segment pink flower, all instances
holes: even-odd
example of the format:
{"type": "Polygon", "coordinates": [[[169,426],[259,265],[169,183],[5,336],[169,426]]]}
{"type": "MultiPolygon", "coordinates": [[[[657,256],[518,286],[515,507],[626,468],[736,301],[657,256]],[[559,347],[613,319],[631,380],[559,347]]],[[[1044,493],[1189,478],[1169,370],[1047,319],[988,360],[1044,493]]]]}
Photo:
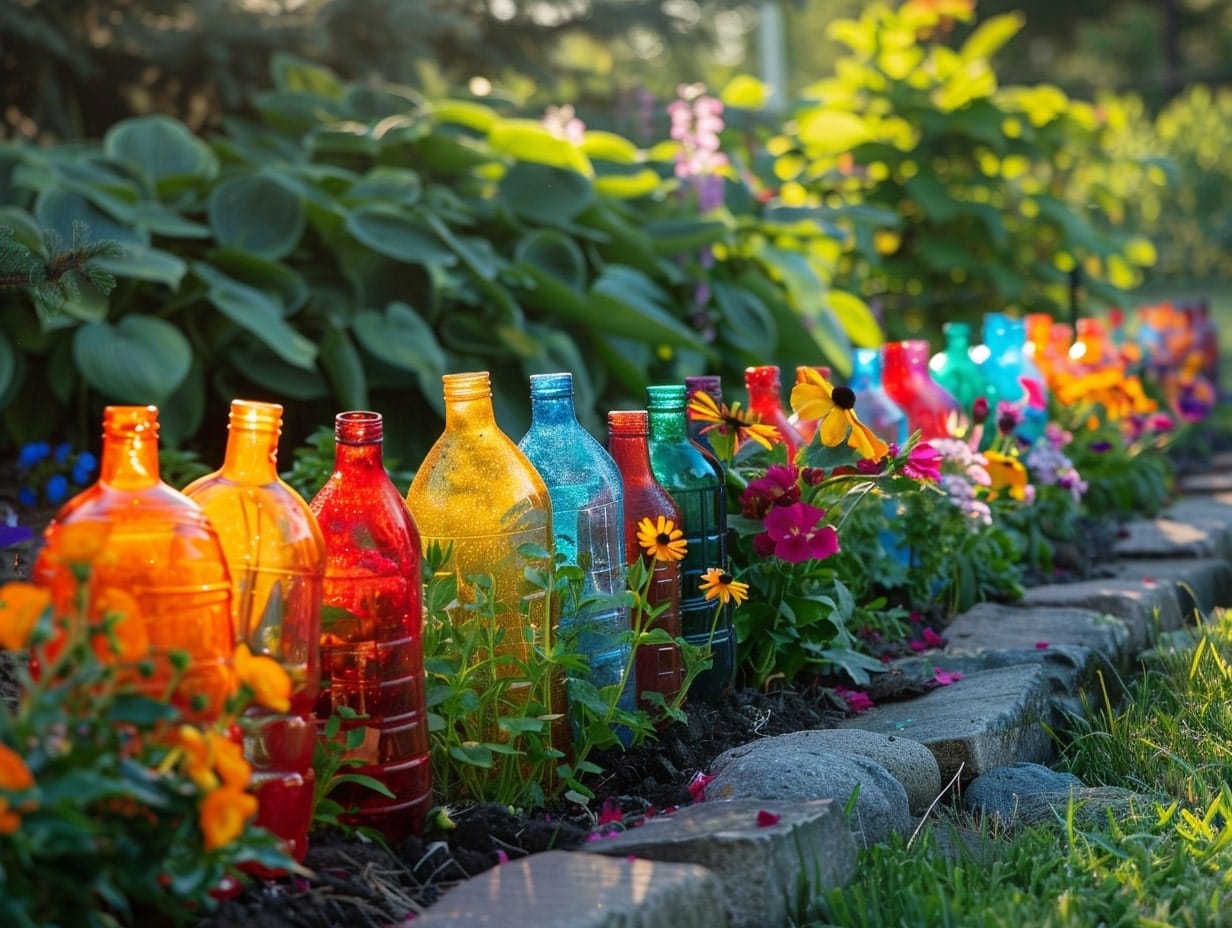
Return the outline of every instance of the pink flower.
{"type": "Polygon", "coordinates": [[[510,858],[504,849],[498,848],[496,851],[497,865],[500,865],[508,863],[510,858]]]}
{"type": "Polygon", "coordinates": [[[687,787],[691,797],[694,802],[700,802],[705,800],[705,787],[717,777],[714,775],[708,775],[698,770],[694,775],[687,787]]]}
{"type": "Polygon", "coordinates": [[[923,641],[926,646],[932,648],[936,648],[943,647],[945,643],[943,638],[932,629],[925,627],[922,632],[923,641]]]}
{"type": "Polygon", "coordinates": [[[874,707],[874,702],[866,693],[840,686],[835,686],[834,691],[847,705],[849,710],[856,713],[867,711],[874,707]]]}
{"type": "Polygon", "coordinates": [[[598,824],[603,825],[623,822],[623,815],[619,801],[612,797],[608,797],[604,802],[598,818],[598,824]]]}
{"type": "Polygon", "coordinates": [[[873,475],[881,473],[882,469],[882,463],[880,459],[862,458],[856,462],[856,469],[858,473],[866,475],[873,475]]]}
{"type": "Polygon", "coordinates": [[[740,504],[742,514],[750,518],[762,518],[773,506],[786,506],[800,500],[800,489],[797,482],[797,471],[793,466],[776,464],[770,466],[762,477],[750,481],[741,495],[740,504]]]}
{"type": "Polygon", "coordinates": [[[765,518],[766,533],[775,544],[774,555],[782,560],[791,563],[799,563],[809,560],[824,560],[839,551],[838,535],[832,526],[820,524],[825,515],[824,510],[806,503],[796,502],[789,506],[773,508],[765,518]]]}
{"type": "Polygon", "coordinates": [[[934,679],[936,683],[942,686],[948,686],[962,679],[963,675],[960,671],[947,672],[935,667],[934,670],[934,679]]]}
{"type": "Polygon", "coordinates": [[[778,823],[781,819],[781,815],[762,809],[757,811],[756,821],[757,827],[761,828],[770,827],[778,823]]]}
{"type": "Polygon", "coordinates": [[[1046,649],[1050,647],[1049,642],[1045,641],[1037,641],[1034,646],[1037,649],[1046,649]]]}
{"type": "Polygon", "coordinates": [[[912,449],[902,467],[902,475],[921,481],[938,481],[940,477],[940,468],[943,457],[934,447],[926,442],[922,442],[912,449]]]}

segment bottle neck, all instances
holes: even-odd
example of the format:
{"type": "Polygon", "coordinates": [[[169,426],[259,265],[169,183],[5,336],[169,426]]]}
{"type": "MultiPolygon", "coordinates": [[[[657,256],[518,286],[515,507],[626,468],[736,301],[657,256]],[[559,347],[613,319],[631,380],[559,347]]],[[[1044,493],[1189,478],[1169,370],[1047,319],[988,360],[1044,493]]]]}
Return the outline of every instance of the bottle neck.
{"type": "Polygon", "coordinates": [[[531,422],[533,427],[567,426],[577,422],[572,394],[544,394],[531,391],[531,422]]]}
{"type": "Polygon", "coordinates": [[[280,434],[282,409],[281,405],[237,400],[231,406],[227,443],[222,472],[228,478],[240,483],[263,485],[277,481],[277,453],[280,434]]]}
{"type": "Polygon", "coordinates": [[[495,416],[493,407],[489,374],[485,372],[450,374],[443,376],[446,431],[474,430],[495,427],[495,416]]]}
{"type": "Polygon", "coordinates": [[[611,411],[608,416],[609,430],[609,451],[626,481],[636,482],[652,479],[648,443],[648,417],[646,411],[611,411]]]}
{"type": "Polygon", "coordinates": [[[682,385],[652,385],[647,387],[648,403],[647,409],[649,442],[687,441],[686,386],[682,385]]]}
{"type": "Polygon", "coordinates": [[[157,409],[150,407],[108,407],[104,410],[102,447],[100,459],[100,483],[132,489],[156,486],[160,482],[157,409]]]}
{"type": "Polygon", "coordinates": [[[354,411],[337,414],[335,421],[335,440],[336,446],[335,461],[336,469],[371,468],[383,468],[383,418],[379,413],[366,411],[354,411]]]}

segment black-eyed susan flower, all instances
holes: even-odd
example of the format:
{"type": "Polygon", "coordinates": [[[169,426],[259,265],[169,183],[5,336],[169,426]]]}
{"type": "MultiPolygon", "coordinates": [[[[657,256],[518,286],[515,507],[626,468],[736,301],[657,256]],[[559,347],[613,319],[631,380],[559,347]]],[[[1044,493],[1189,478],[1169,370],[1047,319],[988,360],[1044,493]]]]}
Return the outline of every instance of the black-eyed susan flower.
{"type": "Polygon", "coordinates": [[[289,710],[292,682],[285,669],[275,660],[263,655],[253,655],[246,644],[241,643],[237,648],[234,655],[234,664],[236,676],[240,684],[250,689],[256,702],[260,705],[278,712],[285,712],[289,710]]]}
{"type": "Polygon", "coordinates": [[[800,419],[817,421],[820,440],[826,446],[835,447],[844,441],[864,457],[870,459],[879,459],[888,453],[888,445],[860,421],[854,410],[856,397],[854,391],[845,386],[834,386],[818,372],[810,368],[801,370],[802,380],[793,387],[790,398],[791,404],[800,419]]]}
{"type": "Polygon", "coordinates": [[[655,522],[646,516],[639,521],[637,535],[639,544],[647,554],[657,561],[673,562],[683,560],[687,550],[687,543],[683,536],[683,531],[676,526],[674,521],[660,514],[655,522]]]}
{"type": "Polygon", "coordinates": [[[701,435],[706,435],[712,446],[721,451],[721,456],[727,458],[734,456],[742,445],[750,440],[769,450],[783,439],[774,425],[760,422],[752,412],[743,410],[739,402],[729,405],[717,401],[708,393],[699,390],[693,393],[688,402],[687,413],[690,420],[707,423],[701,430],[701,435]]]}
{"type": "Polygon", "coordinates": [[[747,598],[749,590],[748,584],[737,580],[730,574],[721,568],[713,567],[706,570],[701,577],[699,587],[708,601],[717,599],[723,606],[733,601],[737,607],[747,598]]]}

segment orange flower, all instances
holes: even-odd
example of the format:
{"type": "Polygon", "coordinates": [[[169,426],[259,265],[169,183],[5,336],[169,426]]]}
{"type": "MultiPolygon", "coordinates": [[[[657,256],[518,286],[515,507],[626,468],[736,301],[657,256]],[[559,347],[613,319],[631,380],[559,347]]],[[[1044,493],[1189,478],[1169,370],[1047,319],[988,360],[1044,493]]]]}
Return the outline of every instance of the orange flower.
{"type": "Polygon", "coordinates": [[[213,767],[225,785],[242,789],[248,786],[251,776],[251,766],[244,756],[242,746],[219,732],[210,732],[207,736],[211,751],[213,767]]]}
{"type": "Polygon", "coordinates": [[[743,411],[737,401],[729,407],[725,403],[720,404],[708,393],[700,390],[693,393],[687,405],[688,420],[708,423],[700,431],[715,449],[723,449],[720,457],[729,461],[747,441],[751,440],[768,450],[783,440],[776,426],[759,421],[755,414],[743,411]]]}
{"type": "Polygon", "coordinates": [[[106,662],[117,658],[121,661],[130,662],[139,660],[148,654],[150,646],[147,627],[140,607],[134,597],[125,591],[110,586],[100,592],[94,602],[95,610],[109,626],[106,634],[100,633],[93,635],[91,643],[100,661],[106,662]]]}
{"type": "Polygon", "coordinates": [[[811,368],[805,368],[800,371],[802,379],[792,389],[790,399],[793,409],[802,420],[819,421],[819,440],[828,447],[836,447],[846,439],[848,445],[867,459],[879,459],[889,453],[887,444],[860,421],[854,410],[856,397],[854,392],[846,386],[834,386],[818,372],[811,368]]]}
{"type": "Polygon", "coordinates": [[[50,595],[47,590],[24,581],[13,581],[0,588],[0,648],[11,650],[21,650],[27,646],[32,629],[51,602],[50,595]]]}
{"type": "Polygon", "coordinates": [[[671,562],[683,560],[687,551],[687,541],[683,536],[683,531],[677,527],[674,521],[659,514],[656,522],[647,517],[642,518],[638,524],[637,536],[639,545],[643,548],[646,554],[653,557],[655,561],[671,562]]]}
{"type": "Polygon", "coordinates": [[[700,580],[699,589],[704,593],[704,597],[708,602],[717,598],[723,606],[733,601],[737,607],[747,598],[749,590],[749,584],[734,579],[730,574],[718,567],[711,567],[704,572],[700,580]]]}
{"type": "Polygon", "coordinates": [[[202,731],[191,725],[181,725],[178,731],[178,741],[184,757],[184,771],[201,790],[215,790],[219,785],[219,780],[213,769],[211,745],[202,731]]]}
{"type": "Polygon", "coordinates": [[[198,822],[204,838],[205,850],[211,851],[221,848],[241,835],[248,820],[257,812],[258,804],[257,799],[239,788],[231,786],[223,786],[207,794],[200,804],[198,815],[198,822]]]}
{"type": "Polygon", "coordinates": [[[34,786],[34,778],[21,756],[15,751],[0,742],[0,789],[9,792],[17,792],[29,789],[34,786]]]}
{"type": "Polygon", "coordinates": [[[257,703],[262,706],[278,712],[285,712],[289,710],[292,687],[291,679],[282,666],[272,658],[262,655],[254,656],[246,644],[240,644],[235,651],[234,664],[237,677],[240,683],[251,690],[257,703]]]}
{"type": "Polygon", "coordinates": [[[58,560],[68,565],[87,566],[93,563],[103,551],[112,528],[111,522],[102,521],[82,521],[70,523],[57,527],[53,549],[58,560]]]}
{"type": "Polygon", "coordinates": [[[6,835],[13,834],[20,827],[21,821],[21,816],[15,811],[11,807],[8,799],[0,797],[0,835],[6,835]]]}

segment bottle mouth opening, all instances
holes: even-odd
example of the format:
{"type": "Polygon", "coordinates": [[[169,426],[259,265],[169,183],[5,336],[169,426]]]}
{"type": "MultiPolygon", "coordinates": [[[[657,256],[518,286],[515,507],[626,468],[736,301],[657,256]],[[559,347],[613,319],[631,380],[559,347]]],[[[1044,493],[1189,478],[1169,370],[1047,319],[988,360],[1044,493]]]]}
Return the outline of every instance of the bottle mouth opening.
{"type": "Polygon", "coordinates": [[[614,410],[608,412],[608,424],[611,431],[617,431],[629,433],[646,433],[648,429],[648,415],[646,410],[614,410]]]}
{"type": "Polygon", "coordinates": [[[445,399],[470,399],[487,397],[491,396],[491,385],[489,371],[446,374],[442,377],[445,399]]]}
{"type": "Polygon", "coordinates": [[[103,409],[103,430],[105,434],[145,435],[156,438],[159,430],[158,409],[152,405],[146,406],[108,406],[103,409]]]}
{"type": "Polygon", "coordinates": [[[237,426],[256,431],[280,432],[281,428],[283,408],[281,404],[246,400],[233,400],[230,407],[229,422],[230,426],[237,426]]]}
{"type": "Polygon", "coordinates": [[[568,373],[547,373],[530,375],[530,391],[532,396],[545,397],[570,397],[574,394],[572,374],[568,373]]]}
{"type": "Polygon", "coordinates": [[[342,444],[366,444],[383,440],[383,416],[378,412],[357,410],[338,413],[335,419],[335,440],[342,444]]]}

